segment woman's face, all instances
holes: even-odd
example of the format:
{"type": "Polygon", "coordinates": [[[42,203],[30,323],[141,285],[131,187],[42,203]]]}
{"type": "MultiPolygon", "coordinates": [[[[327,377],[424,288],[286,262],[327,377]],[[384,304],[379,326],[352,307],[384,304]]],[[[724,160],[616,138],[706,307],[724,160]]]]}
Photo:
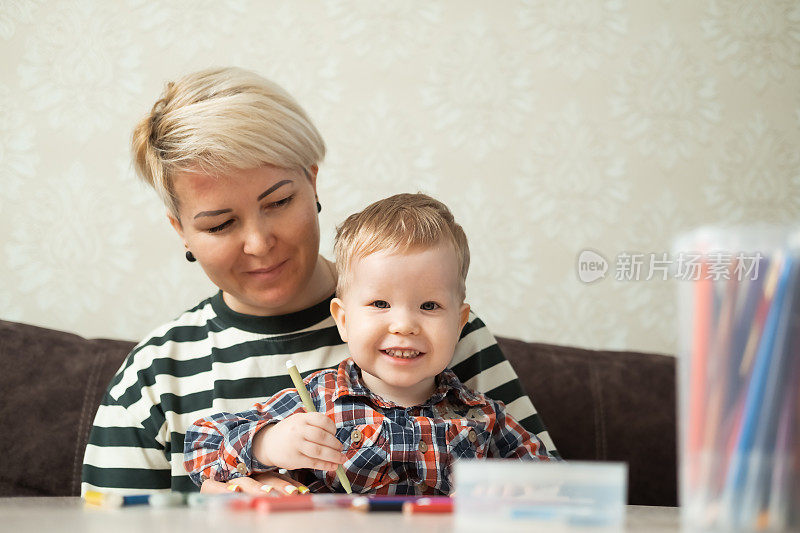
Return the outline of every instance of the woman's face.
{"type": "Polygon", "coordinates": [[[174,188],[178,200],[180,221],[169,215],[169,219],[212,282],[223,291],[226,303],[235,311],[255,315],[273,315],[299,310],[298,305],[316,303],[306,302],[317,263],[319,246],[319,228],[316,207],[316,168],[310,170],[310,179],[301,172],[270,166],[244,170],[233,170],[217,177],[200,172],[182,172],[175,177],[174,188]]]}

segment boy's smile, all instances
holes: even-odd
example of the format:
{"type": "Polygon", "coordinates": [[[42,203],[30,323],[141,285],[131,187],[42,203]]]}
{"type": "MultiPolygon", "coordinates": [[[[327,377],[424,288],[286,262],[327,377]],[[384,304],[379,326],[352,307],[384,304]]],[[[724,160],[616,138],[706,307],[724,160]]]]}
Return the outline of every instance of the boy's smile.
{"type": "Polygon", "coordinates": [[[381,251],[352,260],[349,283],[341,299],[335,298],[331,304],[331,312],[356,364],[361,368],[363,381],[372,392],[399,405],[410,406],[423,403],[434,391],[434,377],[447,367],[469,312],[469,306],[462,301],[459,289],[459,270],[454,247],[447,241],[430,248],[416,248],[402,253],[381,251]]]}

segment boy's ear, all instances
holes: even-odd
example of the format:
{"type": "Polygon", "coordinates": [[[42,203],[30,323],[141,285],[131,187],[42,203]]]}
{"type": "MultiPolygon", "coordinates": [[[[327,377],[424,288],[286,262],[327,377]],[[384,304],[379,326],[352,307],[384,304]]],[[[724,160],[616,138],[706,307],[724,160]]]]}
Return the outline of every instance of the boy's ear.
{"type": "Polygon", "coordinates": [[[461,305],[460,314],[460,325],[459,332],[463,329],[467,322],[469,317],[470,308],[469,304],[465,303],[461,305]]]}
{"type": "Polygon", "coordinates": [[[343,302],[338,298],[332,298],[330,306],[330,312],[336,323],[340,336],[344,342],[348,342],[346,327],[346,314],[343,302]]]}

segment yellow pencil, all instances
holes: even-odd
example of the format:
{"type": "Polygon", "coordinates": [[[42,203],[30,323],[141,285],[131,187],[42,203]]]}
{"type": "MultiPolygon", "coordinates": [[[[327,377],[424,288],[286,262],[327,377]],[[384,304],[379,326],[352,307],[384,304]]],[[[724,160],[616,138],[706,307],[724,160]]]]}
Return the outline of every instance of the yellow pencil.
{"type": "MultiPolygon", "coordinates": [[[[309,393],[297,369],[292,360],[288,360],[286,363],[287,370],[300,396],[304,406],[307,412],[316,412],[316,409],[312,401],[309,393]]],[[[348,479],[341,465],[338,465],[336,472],[339,480],[345,490],[348,494],[352,493],[352,489],[348,479]]]]}
{"type": "Polygon", "coordinates": [[[108,500],[106,494],[96,491],[87,490],[83,497],[86,504],[94,505],[99,506],[106,505],[108,500]]]}

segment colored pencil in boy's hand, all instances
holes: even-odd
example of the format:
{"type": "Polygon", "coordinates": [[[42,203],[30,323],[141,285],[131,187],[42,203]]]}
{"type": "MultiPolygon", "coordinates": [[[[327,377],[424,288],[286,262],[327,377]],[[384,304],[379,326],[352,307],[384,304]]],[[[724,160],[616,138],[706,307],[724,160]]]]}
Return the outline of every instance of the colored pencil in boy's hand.
{"type": "MultiPolygon", "coordinates": [[[[289,375],[291,378],[307,412],[316,412],[316,409],[312,401],[309,393],[296,367],[291,359],[286,361],[286,365],[289,375]]],[[[338,478],[343,487],[348,494],[352,493],[352,489],[348,479],[341,465],[339,465],[336,470],[338,478]]]]}

